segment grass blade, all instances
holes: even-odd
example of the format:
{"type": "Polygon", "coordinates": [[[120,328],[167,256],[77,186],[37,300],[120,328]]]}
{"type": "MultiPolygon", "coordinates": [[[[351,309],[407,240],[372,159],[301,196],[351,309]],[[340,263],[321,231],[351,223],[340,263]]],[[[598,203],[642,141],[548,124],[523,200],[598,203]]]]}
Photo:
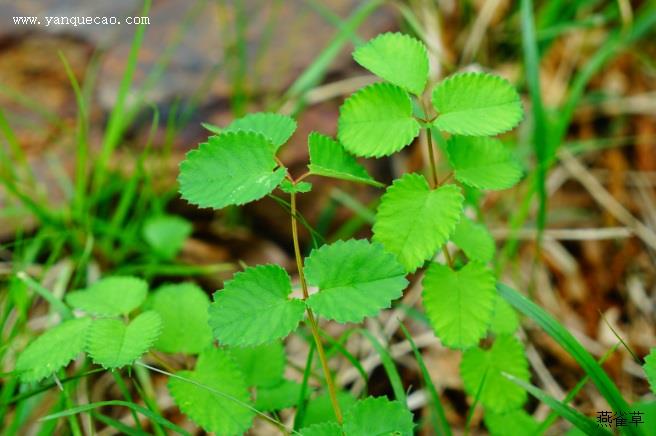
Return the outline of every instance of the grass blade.
{"type": "Polygon", "coordinates": [[[363,329],[359,329],[358,332],[368,339],[374,348],[378,353],[391,385],[396,399],[405,405],[407,405],[407,396],[402,384],[400,376],[392,358],[387,349],[368,331],[363,329]]]}

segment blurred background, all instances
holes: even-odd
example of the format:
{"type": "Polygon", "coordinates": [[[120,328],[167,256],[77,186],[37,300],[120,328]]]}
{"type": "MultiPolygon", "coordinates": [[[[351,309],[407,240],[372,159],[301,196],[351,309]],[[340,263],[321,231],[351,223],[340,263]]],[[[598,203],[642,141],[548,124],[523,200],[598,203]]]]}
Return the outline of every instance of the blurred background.
{"type": "MultiPolygon", "coordinates": [[[[526,178],[516,189],[484,194],[478,214],[497,240],[495,267],[502,281],[525,293],[558,318],[596,358],[605,358],[604,367],[630,400],[646,399],[649,391],[639,361],[655,345],[656,255],[656,10],[655,1],[601,0],[559,0],[524,2],[501,0],[375,0],[249,0],[239,1],[123,0],[117,1],[23,0],[0,2],[0,348],[3,373],[12,370],[16,352],[49,323],[47,303],[37,300],[15,273],[24,270],[58,296],[106,273],[144,275],[154,284],[193,278],[211,293],[242,264],[279,263],[294,269],[287,213],[268,198],[244,208],[214,212],[196,209],[177,198],[177,166],[186,152],[208,137],[202,121],[222,126],[251,111],[277,111],[295,116],[300,127],[280,157],[296,176],[303,173],[308,160],[306,138],[311,130],[335,136],[339,106],[346,96],[376,79],[354,63],[350,55],[354,47],[383,31],[403,31],[424,40],[430,51],[433,84],[456,70],[485,70],[507,77],[521,92],[527,116],[518,129],[502,138],[523,159],[526,178]],[[45,17],[148,17],[147,24],[46,25],[45,17]],[[40,17],[41,24],[16,24],[15,17],[40,17]]],[[[447,417],[453,428],[464,428],[469,406],[458,374],[459,353],[441,347],[420,313],[420,287],[415,279],[396,311],[366,325],[388,345],[406,386],[420,386],[420,372],[395,319],[399,316],[408,324],[446,407],[447,417]]],[[[324,240],[369,236],[379,190],[316,178],[312,195],[301,197],[300,209],[317,233],[301,232],[307,251],[315,237],[324,240]]],[[[529,322],[522,329],[535,384],[561,399],[586,375],[552,339],[529,322]]],[[[0,406],[0,424],[20,434],[37,434],[42,424],[34,420],[58,398],[55,391],[17,410],[10,406],[0,406]]],[[[391,158],[365,162],[375,178],[387,183],[407,171],[423,171],[423,147],[412,146],[391,158]]],[[[355,337],[348,343],[371,376],[370,395],[392,392],[378,355],[355,337]]],[[[609,408],[590,383],[575,397],[574,405],[588,417],[609,408]]],[[[111,376],[99,376],[91,392],[94,401],[116,397],[111,376]]],[[[345,358],[337,372],[338,383],[357,392],[357,373],[345,358]]],[[[287,344],[290,361],[303,367],[307,346],[301,340],[287,344]]],[[[176,413],[162,380],[153,379],[164,412],[176,413]]],[[[425,393],[409,396],[414,413],[422,417],[427,401],[425,393]]],[[[543,419],[550,409],[529,403],[528,412],[543,419]]],[[[472,432],[486,433],[480,417],[473,414],[472,432]]],[[[328,332],[338,336],[345,327],[328,325],[328,332]]],[[[432,435],[429,422],[418,432],[432,435]]],[[[3,393],[14,382],[3,380],[3,393]]],[[[557,422],[553,435],[564,432],[557,422]]]]}

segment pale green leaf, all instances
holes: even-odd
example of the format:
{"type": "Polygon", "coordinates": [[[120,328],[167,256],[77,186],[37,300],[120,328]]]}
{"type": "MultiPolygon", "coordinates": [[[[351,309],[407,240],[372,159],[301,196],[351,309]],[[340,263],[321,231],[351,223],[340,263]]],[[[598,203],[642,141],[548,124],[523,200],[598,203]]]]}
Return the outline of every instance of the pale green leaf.
{"type": "MultiPolygon", "coordinates": [[[[273,411],[295,406],[297,405],[301,392],[301,384],[297,382],[288,380],[284,380],[277,385],[272,387],[261,387],[257,388],[256,399],[255,406],[257,410],[264,411],[273,411]]],[[[305,395],[310,395],[309,389],[305,395]]]]}
{"type": "Polygon", "coordinates": [[[122,320],[106,318],[94,320],[90,326],[87,335],[86,350],[95,363],[99,364],[108,369],[119,368],[131,364],[149,350],[158,338],[162,328],[162,322],[160,316],[154,311],[146,311],[138,316],[127,325],[122,320]]]}
{"type": "Polygon", "coordinates": [[[421,95],[425,87],[428,76],[429,65],[427,51],[423,43],[408,35],[397,33],[385,33],[378,36],[356,50],[353,54],[355,61],[365,68],[387,81],[403,88],[417,95],[421,95]]]}
{"type": "Polygon", "coordinates": [[[450,239],[467,255],[470,260],[477,261],[484,263],[488,263],[493,259],[495,251],[495,243],[493,238],[484,225],[474,222],[464,215],[457,225],[450,239]]]}
{"type": "Polygon", "coordinates": [[[646,375],[650,385],[653,393],[656,394],[656,348],[652,348],[649,353],[644,360],[645,362],[643,366],[646,375]]]}
{"type": "Polygon", "coordinates": [[[318,314],[326,318],[340,322],[360,322],[364,317],[376,315],[382,309],[391,307],[391,302],[400,297],[407,284],[404,268],[397,260],[394,255],[385,251],[382,245],[364,240],[339,241],[313,250],[305,262],[305,276],[309,284],[317,286],[320,290],[308,298],[307,304],[318,314]]]}
{"type": "Polygon", "coordinates": [[[515,337],[503,335],[497,338],[490,349],[486,350],[479,348],[471,348],[464,352],[461,363],[460,370],[466,392],[473,397],[478,395],[480,402],[486,409],[495,413],[503,413],[521,407],[526,400],[527,394],[525,390],[505,377],[502,372],[507,373],[527,382],[530,376],[523,346],[515,337]]]}
{"type": "Polygon", "coordinates": [[[446,184],[435,190],[431,190],[424,176],[418,174],[410,173],[394,181],[383,196],[379,205],[373,230],[375,241],[382,243],[387,251],[395,254],[408,272],[413,272],[427,260],[432,258],[438,250],[448,239],[462,215],[463,197],[459,188],[452,184],[446,184]]]}
{"type": "Polygon", "coordinates": [[[357,162],[355,157],[351,155],[345,150],[341,144],[329,137],[313,131],[308,138],[308,142],[310,159],[309,170],[313,174],[356,182],[364,183],[376,186],[381,186],[383,185],[376,181],[367,173],[366,169],[357,162]]]}
{"type": "Polygon", "coordinates": [[[449,161],[455,172],[456,179],[463,183],[479,189],[499,190],[509,188],[516,184],[522,177],[523,171],[520,164],[502,142],[496,138],[482,137],[452,136],[447,143],[447,152],[449,161]]]}
{"type": "Polygon", "coordinates": [[[147,296],[148,286],[144,280],[135,277],[127,276],[116,276],[104,278],[94,283],[85,290],[70,292],[66,295],[66,302],[71,306],[93,315],[110,316],[126,315],[141,305],[145,300],[147,296]]]}
{"type": "Polygon", "coordinates": [[[338,139],[347,151],[357,156],[372,157],[386,156],[398,151],[410,144],[420,131],[420,125],[412,114],[412,102],[407,92],[397,86],[385,83],[377,83],[365,87],[350,96],[341,106],[338,122],[338,139]]]}
{"type": "Polygon", "coordinates": [[[295,329],[304,316],[305,304],[300,300],[287,298],[291,292],[291,281],[285,270],[276,265],[262,265],[249,268],[236,274],[233,279],[225,283],[224,289],[213,294],[215,301],[210,305],[209,322],[215,337],[223,345],[239,346],[260,345],[286,336],[295,329]]]}
{"type": "Polygon", "coordinates": [[[456,272],[449,267],[438,263],[432,263],[426,272],[423,282],[423,303],[428,317],[439,338],[445,346],[456,348],[466,348],[477,345],[480,339],[484,337],[492,318],[496,297],[495,278],[493,272],[482,264],[475,262],[470,262],[456,272]]]}
{"type": "Polygon", "coordinates": [[[51,375],[64,367],[84,350],[86,331],[91,321],[89,318],[80,318],[67,321],[50,329],[31,342],[19,356],[16,362],[16,370],[19,374],[21,381],[26,383],[35,382],[51,375]]]}
{"type": "Polygon", "coordinates": [[[283,345],[279,340],[273,342],[253,347],[238,347],[230,348],[229,351],[240,370],[244,375],[247,386],[267,387],[271,387],[279,384],[282,380],[286,359],[283,345]]]}
{"type": "Polygon", "coordinates": [[[257,200],[270,193],[281,181],[285,175],[283,167],[273,171],[277,164],[274,158],[274,148],[270,141],[261,134],[249,131],[236,131],[210,137],[196,149],[188,152],[185,159],[180,165],[178,180],[182,197],[191,203],[204,208],[208,207],[220,209],[230,205],[240,205],[257,200]]]}
{"type": "Polygon", "coordinates": [[[310,192],[312,188],[312,184],[308,182],[304,182],[302,181],[295,184],[289,180],[285,178],[281,182],[279,186],[282,191],[289,194],[294,193],[305,193],[310,192]]]}
{"type": "Polygon", "coordinates": [[[168,383],[169,390],[175,402],[181,410],[206,431],[226,436],[244,433],[251,425],[254,416],[250,396],[245,382],[241,373],[227,351],[214,348],[208,348],[201,353],[193,371],[181,371],[175,374],[183,379],[171,377],[168,383]]]}
{"type": "Polygon", "coordinates": [[[155,254],[166,260],[170,260],[174,258],[182,248],[185,241],[192,232],[193,228],[190,222],[178,216],[172,215],[159,215],[146,220],[143,229],[143,237],[155,254]]]}
{"type": "Polygon", "coordinates": [[[212,343],[211,329],[208,324],[208,309],[210,302],[206,293],[193,283],[166,284],[157,289],[149,301],[149,307],[159,314],[162,320],[162,332],[154,347],[168,353],[180,353],[195,354],[199,353],[212,343]]]}
{"type": "Polygon", "coordinates": [[[494,312],[490,326],[490,331],[496,335],[511,334],[517,330],[519,326],[519,319],[516,311],[497,293],[494,312]]]}
{"type": "Polygon", "coordinates": [[[492,436],[515,436],[538,435],[539,423],[523,409],[517,409],[503,414],[488,412],[485,413],[484,421],[492,436]]]}
{"type": "Polygon", "coordinates": [[[384,397],[369,397],[357,402],[348,412],[344,418],[343,428],[346,435],[351,436],[388,435],[413,436],[414,427],[412,414],[405,405],[398,401],[391,401],[384,397]]]}
{"type": "Polygon", "coordinates": [[[341,427],[335,422],[324,422],[326,423],[315,424],[311,426],[307,427],[300,430],[300,436],[344,436],[341,427]]]}
{"type": "MultiPolygon", "coordinates": [[[[329,422],[337,422],[329,395],[325,392],[308,402],[303,421],[303,426],[308,427],[317,424],[329,422]]],[[[350,410],[352,406],[356,403],[356,399],[349,393],[342,391],[337,391],[337,400],[342,411],[350,410]]]]}
{"type": "Polygon", "coordinates": [[[251,131],[262,134],[269,140],[276,150],[281,146],[288,141],[297,128],[297,122],[292,118],[282,114],[263,112],[251,113],[241,118],[232,121],[229,125],[224,128],[207,123],[202,123],[203,127],[215,134],[219,135],[224,133],[240,131],[251,131]]]}
{"type": "Polygon", "coordinates": [[[433,105],[439,114],[433,125],[439,129],[453,134],[477,136],[495,135],[512,129],[520,122],[523,116],[523,110],[519,96],[514,87],[506,80],[498,76],[485,73],[471,72],[454,74],[437,85],[433,91],[432,98],[433,105]]]}

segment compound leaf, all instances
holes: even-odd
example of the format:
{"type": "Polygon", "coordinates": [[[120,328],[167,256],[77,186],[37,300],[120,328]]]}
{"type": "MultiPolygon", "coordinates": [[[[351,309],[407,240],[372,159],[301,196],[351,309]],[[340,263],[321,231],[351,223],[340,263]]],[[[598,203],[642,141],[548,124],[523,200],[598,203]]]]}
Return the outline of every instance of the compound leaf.
{"type": "Polygon", "coordinates": [[[647,376],[647,378],[651,387],[652,392],[656,394],[656,348],[652,348],[649,354],[644,358],[645,364],[644,362],[643,368],[647,376]]]}
{"type": "Polygon", "coordinates": [[[432,97],[433,105],[438,112],[438,116],[433,125],[440,130],[455,134],[477,136],[495,135],[512,129],[520,122],[523,116],[523,111],[519,95],[513,86],[506,80],[498,76],[485,73],[476,73],[469,72],[455,74],[447,78],[435,87],[432,97]]]}
{"type": "Polygon", "coordinates": [[[418,174],[410,173],[394,181],[383,196],[379,205],[373,230],[374,240],[383,244],[388,251],[395,254],[408,272],[413,272],[427,260],[433,257],[436,252],[449,238],[462,214],[463,197],[459,188],[452,184],[446,184],[435,190],[431,190],[424,176],[418,174]]]}
{"type": "Polygon", "coordinates": [[[520,341],[511,336],[504,335],[497,338],[490,349],[486,350],[479,348],[471,348],[464,352],[461,363],[460,370],[466,392],[473,397],[477,395],[482,405],[494,413],[502,413],[519,408],[524,404],[527,395],[524,389],[505,377],[502,372],[512,375],[521,380],[528,381],[529,375],[528,364],[524,354],[524,349],[520,341]]]}
{"type": "Polygon", "coordinates": [[[357,162],[354,156],[350,155],[343,147],[343,146],[329,137],[313,131],[308,138],[310,162],[308,166],[311,173],[318,175],[368,184],[375,186],[382,186],[382,184],[376,181],[367,173],[366,169],[357,162]]]}
{"type": "Polygon", "coordinates": [[[478,261],[482,263],[487,263],[491,261],[494,256],[495,250],[495,244],[494,240],[484,225],[474,222],[464,215],[456,226],[450,239],[459,247],[460,247],[470,260],[478,261]]]}
{"type": "Polygon", "coordinates": [[[405,271],[394,255],[385,251],[383,245],[365,240],[340,241],[313,250],[305,262],[305,275],[309,284],[317,286],[320,291],[308,297],[307,304],[319,315],[342,323],[349,322],[360,322],[364,317],[376,315],[381,309],[390,307],[392,301],[400,297],[408,282],[405,278],[405,271]]]}
{"type": "Polygon", "coordinates": [[[169,379],[168,388],[175,402],[181,410],[206,431],[221,435],[243,434],[251,425],[254,415],[247,386],[241,373],[227,351],[214,348],[208,348],[201,353],[193,371],[181,371],[169,379]]]}
{"type": "Polygon", "coordinates": [[[192,225],[186,220],[178,216],[172,215],[161,215],[149,218],[144,224],[143,231],[143,238],[153,250],[155,254],[166,260],[171,260],[176,256],[182,247],[185,241],[190,235],[193,229],[192,225]]]}
{"type": "Polygon", "coordinates": [[[452,136],[447,143],[447,153],[450,164],[454,168],[456,179],[463,183],[479,189],[499,190],[509,188],[516,184],[522,177],[523,171],[520,164],[499,139],[484,137],[452,136]]]}
{"type": "Polygon", "coordinates": [[[196,149],[188,152],[185,159],[180,165],[178,180],[182,197],[191,203],[204,208],[210,207],[220,209],[230,205],[241,205],[261,198],[271,192],[284,178],[285,171],[282,167],[274,171],[277,164],[274,158],[274,146],[264,135],[250,131],[233,131],[210,137],[196,149]]]}
{"type": "Polygon", "coordinates": [[[281,114],[265,112],[251,113],[241,118],[232,121],[227,127],[223,128],[209,124],[203,123],[205,128],[218,135],[230,132],[243,131],[251,131],[262,134],[269,140],[276,150],[281,146],[288,141],[297,128],[297,123],[293,118],[281,114]]]}
{"type": "Polygon", "coordinates": [[[492,317],[496,298],[495,278],[493,272],[482,264],[475,262],[470,262],[458,271],[453,270],[447,266],[436,263],[430,265],[423,280],[423,302],[428,317],[438,336],[445,346],[455,348],[466,348],[477,345],[479,340],[485,336],[492,317]]]}
{"type": "Polygon", "coordinates": [[[265,387],[271,387],[281,383],[283,379],[283,375],[286,359],[283,344],[279,341],[275,341],[270,343],[253,347],[237,347],[229,349],[231,355],[244,375],[247,386],[265,387]]]}
{"type": "Polygon", "coordinates": [[[86,330],[91,322],[90,318],[80,318],[67,321],[47,331],[31,342],[19,356],[16,362],[16,370],[19,374],[21,381],[26,383],[35,382],[49,376],[65,366],[84,350],[86,330]]]}
{"type": "Polygon", "coordinates": [[[162,332],[155,345],[157,349],[169,353],[179,353],[198,354],[211,344],[212,338],[211,330],[208,324],[208,309],[210,301],[206,293],[193,283],[164,284],[154,292],[149,302],[149,307],[159,314],[162,320],[162,332]]]}
{"type": "Polygon", "coordinates": [[[209,307],[209,322],[215,337],[224,345],[238,346],[259,345],[286,336],[295,329],[304,316],[305,304],[300,300],[287,298],[291,291],[291,280],[284,269],[276,265],[262,265],[255,267],[251,267],[234,275],[233,279],[225,283],[224,289],[214,294],[215,301],[209,307]]]}
{"type": "Polygon", "coordinates": [[[399,33],[383,33],[357,49],[353,54],[355,61],[362,66],[378,76],[389,82],[417,95],[421,95],[425,87],[428,76],[429,65],[427,51],[425,45],[413,37],[399,33]]]}
{"type": "Polygon", "coordinates": [[[420,131],[420,125],[412,114],[412,103],[409,95],[400,87],[385,83],[376,83],[365,87],[350,96],[341,106],[338,122],[338,138],[347,151],[357,156],[372,157],[386,156],[398,151],[410,144],[420,131]]]}
{"type": "Polygon", "coordinates": [[[154,311],[146,311],[139,315],[127,325],[122,320],[105,318],[94,320],[89,328],[87,336],[86,350],[95,362],[107,369],[119,368],[132,363],[150,349],[158,338],[162,328],[162,322],[160,316],[154,311]]]}
{"type": "Polygon", "coordinates": [[[399,401],[391,401],[384,397],[369,397],[357,402],[344,417],[344,421],[343,428],[346,435],[351,436],[388,435],[392,434],[402,436],[412,436],[414,427],[412,415],[410,411],[399,401]]]}
{"type": "Polygon", "coordinates": [[[340,426],[335,422],[324,422],[326,423],[315,424],[311,426],[304,428],[300,430],[300,436],[343,436],[344,434],[340,426]]]}
{"type": "Polygon", "coordinates": [[[144,280],[135,277],[127,276],[116,276],[104,278],[94,283],[85,290],[71,292],[66,295],[66,302],[73,307],[81,310],[93,315],[108,316],[113,316],[126,315],[141,305],[145,300],[147,296],[148,286],[144,280]]]}

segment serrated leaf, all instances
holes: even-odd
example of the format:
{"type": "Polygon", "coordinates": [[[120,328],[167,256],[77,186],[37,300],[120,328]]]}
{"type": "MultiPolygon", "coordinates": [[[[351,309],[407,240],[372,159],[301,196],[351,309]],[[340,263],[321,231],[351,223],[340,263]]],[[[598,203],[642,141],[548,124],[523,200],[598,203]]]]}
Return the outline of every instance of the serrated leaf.
{"type": "Polygon", "coordinates": [[[36,382],[55,373],[65,366],[84,350],[86,331],[91,321],[89,318],[80,318],[67,321],[50,329],[31,342],[19,356],[16,362],[16,369],[22,382],[27,383],[36,382]]]}
{"type": "Polygon", "coordinates": [[[304,182],[302,181],[295,184],[289,180],[285,178],[281,182],[279,186],[282,191],[289,194],[294,193],[305,193],[310,192],[312,188],[312,184],[308,182],[304,182]]]}
{"type": "Polygon", "coordinates": [[[149,218],[144,224],[143,231],[143,238],[153,250],[156,255],[166,260],[171,260],[176,256],[191,233],[193,228],[190,222],[178,216],[172,215],[162,215],[149,218]]]}
{"type": "Polygon", "coordinates": [[[377,157],[386,156],[398,151],[410,144],[420,131],[420,125],[412,114],[412,103],[409,95],[402,88],[386,83],[376,83],[363,88],[347,98],[341,107],[338,122],[338,139],[347,151],[357,156],[370,157],[377,157]]]}
{"type": "Polygon", "coordinates": [[[308,283],[318,287],[319,291],[308,298],[307,303],[316,313],[328,319],[343,323],[348,322],[360,322],[364,317],[375,315],[382,309],[391,307],[391,302],[400,297],[407,284],[404,268],[397,260],[394,255],[385,251],[383,245],[365,240],[352,240],[340,241],[315,249],[305,261],[304,273],[308,283]]]}
{"type": "Polygon", "coordinates": [[[485,413],[484,421],[492,436],[522,436],[540,434],[538,430],[540,426],[536,420],[523,409],[517,409],[503,414],[488,412],[485,413]]]}
{"type": "Polygon", "coordinates": [[[369,397],[357,402],[349,411],[344,418],[343,428],[346,435],[353,436],[387,435],[412,436],[414,427],[412,414],[400,401],[391,401],[384,397],[369,397]]]}
{"type": "Polygon", "coordinates": [[[243,434],[251,425],[255,413],[248,406],[252,407],[250,396],[242,375],[227,351],[213,348],[208,348],[199,355],[194,371],[181,371],[175,374],[191,381],[173,377],[169,378],[168,387],[175,402],[181,410],[206,431],[221,435],[243,434]]]}
{"type": "Polygon", "coordinates": [[[155,345],[157,349],[169,353],[180,353],[195,354],[199,353],[212,343],[212,334],[208,322],[208,309],[210,301],[206,293],[193,283],[181,283],[164,285],[157,289],[149,301],[149,307],[159,314],[162,320],[162,332],[155,345]]]}
{"type": "Polygon", "coordinates": [[[261,265],[256,267],[252,267],[234,275],[233,279],[225,283],[224,289],[214,294],[215,301],[209,307],[209,322],[215,337],[223,345],[239,346],[258,345],[285,337],[296,328],[304,316],[305,304],[300,300],[287,298],[291,292],[291,281],[285,270],[276,265],[261,265]]]}
{"type": "Polygon", "coordinates": [[[490,349],[486,350],[479,348],[471,348],[464,352],[460,366],[460,370],[466,392],[473,397],[478,395],[481,404],[494,413],[503,413],[521,407],[526,400],[527,395],[525,390],[506,378],[501,372],[507,373],[527,382],[530,376],[523,346],[515,337],[503,335],[497,338],[490,349]],[[483,387],[479,388],[483,382],[483,387]]]}
{"type": "Polygon", "coordinates": [[[180,172],[178,178],[182,198],[200,207],[220,209],[230,205],[240,205],[259,199],[268,194],[281,182],[285,175],[283,167],[273,171],[277,164],[274,158],[274,145],[262,134],[249,131],[237,131],[209,137],[207,142],[201,144],[198,148],[187,153],[185,160],[180,165],[180,172]]]}
{"type": "Polygon", "coordinates": [[[512,129],[520,122],[523,116],[523,110],[519,96],[514,87],[506,80],[498,76],[485,73],[466,72],[454,74],[438,84],[433,91],[432,98],[433,105],[438,112],[438,116],[433,125],[440,130],[459,135],[484,136],[498,134],[512,129]]]}
{"type": "Polygon", "coordinates": [[[286,143],[296,130],[297,124],[295,120],[288,116],[276,113],[264,112],[258,113],[251,113],[241,118],[234,120],[224,129],[222,133],[232,132],[241,130],[248,131],[252,131],[263,134],[274,146],[276,150],[281,146],[286,143]]]}
{"type": "Polygon", "coordinates": [[[429,63],[426,47],[418,40],[408,35],[397,33],[385,33],[378,36],[356,50],[353,54],[355,61],[362,66],[390,83],[401,87],[417,95],[421,95],[425,87],[428,76],[429,63]]]}
{"type": "Polygon", "coordinates": [[[484,337],[492,318],[496,297],[495,278],[493,272],[482,264],[475,262],[470,262],[458,271],[454,271],[450,267],[436,263],[430,265],[423,280],[423,303],[428,317],[439,338],[445,346],[456,348],[466,348],[477,345],[480,339],[484,337]]]}
{"type": "MultiPolygon", "coordinates": [[[[273,411],[295,406],[296,406],[300,397],[301,389],[301,384],[294,381],[284,380],[277,385],[272,387],[261,387],[257,389],[255,406],[257,410],[264,411],[273,411]]],[[[306,390],[306,395],[310,395],[310,392],[306,390]]]]}
{"type": "Polygon", "coordinates": [[[467,256],[471,260],[486,263],[490,262],[494,256],[495,250],[495,244],[494,240],[484,225],[474,222],[464,215],[456,226],[451,239],[467,256]]]}
{"type": "MultiPolygon", "coordinates": [[[[309,427],[316,424],[331,422],[337,422],[329,395],[326,392],[309,401],[307,405],[303,422],[303,427],[309,427]]],[[[356,399],[349,393],[342,391],[337,391],[336,397],[342,411],[350,410],[352,406],[356,403],[356,399]]]]}
{"type": "Polygon", "coordinates": [[[367,173],[366,169],[357,162],[354,156],[350,155],[339,143],[331,138],[313,131],[308,137],[308,141],[310,160],[308,167],[312,174],[368,184],[375,186],[382,186],[382,184],[376,181],[367,173]]]}
{"type": "Polygon", "coordinates": [[[447,151],[448,159],[455,172],[456,180],[479,189],[500,190],[509,188],[516,184],[521,178],[523,173],[521,165],[501,141],[495,138],[483,137],[453,136],[447,141],[447,151]]]}
{"type": "Polygon", "coordinates": [[[645,360],[643,367],[651,388],[652,392],[656,394],[656,348],[652,348],[649,354],[645,357],[644,362],[645,360]]]}
{"type": "Polygon", "coordinates": [[[394,181],[383,196],[377,211],[375,223],[373,227],[374,240],[383,244],[386,250],[395,254],[408,272],[413,272],[427,260],[433,257],[437,251],[449,238],[462,214],[463,197],[458,187],[451,184],[444,185],[437,189],[431,190],[424,176],[418,174],[410,173],[394,181]]]}
{"type": "Polygon", "coordinates": [[[104,278],[94,283],[85,290],[70,292],[66,295],[66,302],[73,307],[93,315],[110,316],[126,315],[141,305],[145,300],[147,296],[148,286],[144,280],[135,277],[127,276],[116,276],[104,278]]]}
{"type": "Polygon", "coordinates": [[[511,334],[517,330],[519,326],[519,319],[516,312],[501,296],[497,294],[494,311],[490,325],[490,331],[496,335],[511,334]]]}
{"type": "Polygon", "coordinates": [[[279,341],[275,341],[270,343],[253,347],[240,347],[230,348],[229,351],[243,375],[248,386],[266,387],[271,387],[279,384],[282,380],[286,359],[283,344],[279,341]]]}
{"type": "Polygon", "coordinates": [[[127,325],[122,320],[105,318],[94,320],[89,327],[86,344],[86,351],[96,363],[107,369],[119,368],[131,364],[149,350],[158,338],[162,328],[162,322],[160,316],[154,311],[146,311],[139,315],[127,325]]]}
{"type": "Polygon", "coordinates": [[[304,428],[299,431],[301,436],[344,436],[341,427],[335,422],[325,422],[327,423],[316,424],[304,428]]]}

